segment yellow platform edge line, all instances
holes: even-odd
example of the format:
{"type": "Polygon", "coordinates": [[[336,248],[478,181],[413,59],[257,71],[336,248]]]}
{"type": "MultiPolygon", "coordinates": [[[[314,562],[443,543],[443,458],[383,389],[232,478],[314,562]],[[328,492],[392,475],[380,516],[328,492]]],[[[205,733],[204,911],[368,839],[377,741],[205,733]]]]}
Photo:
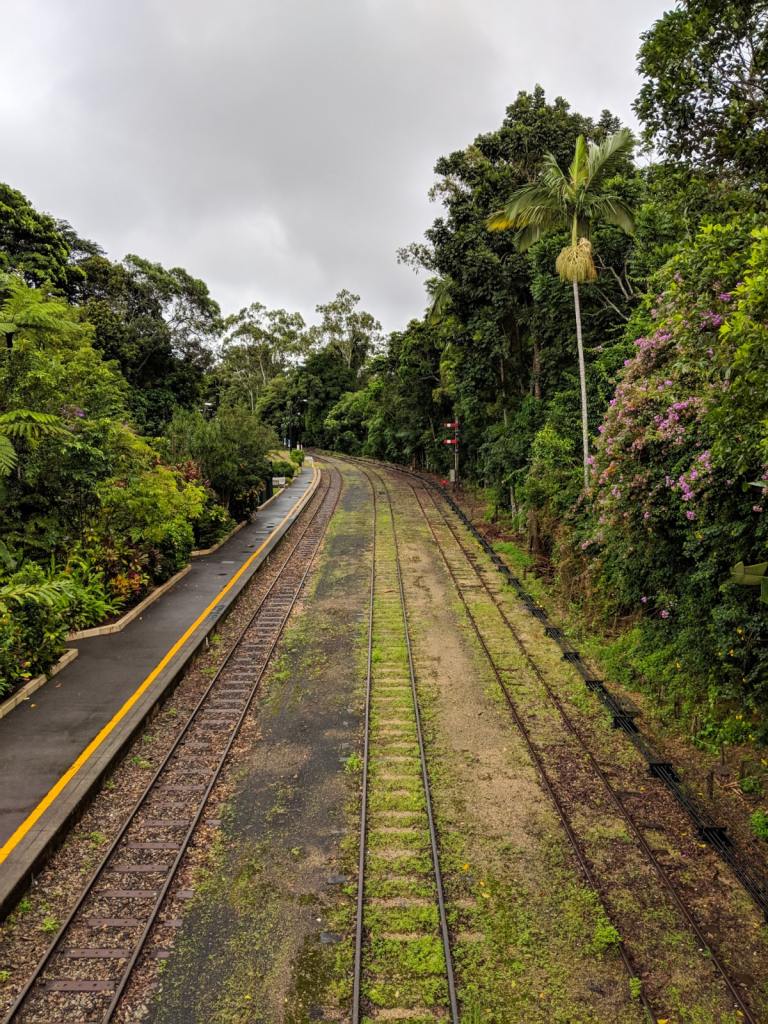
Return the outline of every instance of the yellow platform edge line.
{"type": "Polygon", "coordinates": [[[283,518],[259,547],[243,564],[231,579],[178,639],[111,719],[90,742],[0,849],[0,864],[2,864],[64,790],[170,662],[196,630],[261,553],[273,537],[293,514],[297,514],[299,504],[307,498],[315,484],[318,474],[317,468],[313,466],[313,478],[301,499],[283,518]]]}

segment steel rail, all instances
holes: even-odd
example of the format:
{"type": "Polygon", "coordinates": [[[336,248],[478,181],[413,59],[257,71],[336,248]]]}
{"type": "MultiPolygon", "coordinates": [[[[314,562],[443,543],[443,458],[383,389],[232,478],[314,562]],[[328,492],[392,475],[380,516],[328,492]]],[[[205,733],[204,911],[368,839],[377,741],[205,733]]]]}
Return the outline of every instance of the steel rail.
{"type": "MultiPolygon", "coordinates": [[[[493,561],[497,570],[515,590],[527,611],[545,625],[547,633],[563,651],[563,656],[581,675],[585,683],[612,716],[614,726],[622,731],[645,760],[652,775],[664,784],[684,812],[689,816],[702,840],[710,845],[726,864],[768,921],[768,883],[763,872],[757,872],[744,853],[729,835],[727,827],[718,824],[681,780],[672,763],[657,751],[640,731],[634,720],[634,712],[626,709],[617,696],[608,689],[602,679],[596,678],[577,650],[570,643],[562,630],[550,625],[547,613],[536,602],[450,495],[442,491],[438,491],[493,561]]],[[[438,490],[432,481],[418,473],[391,466],[401,473],[412,476],[427,484],[433,491],[438,490]]]]}
{"type": "MultiPolygon", "coordinates": [[[[422,487],[453,537],[483,587],[493,602],[523,656],[560,716],[565,727],[581,748],[613,804],[631,830],[644,854],[678,910],[718,971],[727,989],[743,1016],[745,1024],[756,1024],[755,1020],[731,978],[725,965],[713,948],[691,910],[681,896],[671,878],[653,851],[633,816],[626,807],[578,729],[568,714],[559,697],[552,689],[510,620],[497,597],[488,585],[471,553],[467,549],[455,528],[436,501],[431,489],[422,487]]],[[[564,808],[548,777],[541,757],[520,715],[515,701],[503,680],[493,656],[488,648],[465,598],[458,580],[415,487],[407,481],[427,523],[478,639],[485,653],[512,713],[514,719],[545,781],[545,785],[556,805],[573,845],[579,845],[564,808]]],[[[586,858],[579,852],[578,858],[583,870],[586,866],[591,885],[599,892],[593,872],[586,864],[586,858]]],[[[631,970],[631,961],[627,958],[624,965],[631,970]]],[[[622,944],[621,949],[626,957],[626,951],[622,944]]]]}
{"type": "MultiPolygon", "coordinates": [[[[92,873],[56,935],[36,966],[4,1018],[2,1024],[12,1024],[34,990],[43,973],[60,950],[62,942],[86,901],[94,893],[96,885],[153,791],[173,757],[182,747],[182,743],[197,720],[219,679],[236,653],[246,634],[258,617],[286,571],[293,568],[292,559],[302,541],[321,513],[327,509],[326,501],[333,485],[330,480],[319,495],[316,505],[278,572],[202,694],[177,737],[128,814],[117,834],[92,873]]],[[[139,937],[119,977],[114,979],[115,993],[100,1020],[106,1024],[112,1019],[138,959],[155,924],[184,855],[188,850],[195,830],[205,811],[207,800],[224,767],[228,755],[256,695],[262,678],[281,636],[285,623],[301,592],[325,533],[323,528],[267,653],[221,755],[206,786],[198,807],[184,836],[139,937]]],[[[338,503],[341,488],[339,484],[326,524],[332,516],[338,503]]]]}
{"type": "MultiPolygon", "coordinates": [[[[389,508],[395,557],[395,565],[401,609],[412,699],[413,703],[422,780],[428,824],[433,871],[435,879],[441,935],[445,963],[451,1019],[452,1024],[459,1024],[460,1020],[456,990],[455,976],[445,902],[444,888],[440,863],[439,844],[432,803],[431,790],[415,672],[407,607],[393,505],[390,493],[384,480],[378,477],[389,508]]],[[[361,470],[368,480],[373,494],[374,511],[377,507],[375,483],[369,470],[361,465],[361,470]]],[[[374,579],[372,573],[371,610],[371,629],[369,639],[372,635],[373,585],[374,579]]],[[[360,981],[355,977],[356,987],[359,993],[360,981]]],[[[369,645],[369,658],[373,651],[369,645]]],[[[356,955],[356,970],[359,962],[356,955]]],[[[371,665],[369,661],[369,683],[371,665]]],[[[353,1024],[357,1024],[358,1018],[353,1020],[353,1024]]],[[[362,927],[360,933],[362,947],[362,927]]]]}
{"type": "Polygon", "coordinates": [[[355,934],[355,949],[353,978],[352,1024],[360,1024],[360,1013],[362,974],[362,958],[364,934],[363,924],[365,891],[365,872],[367,848],[368,788],[370,737],[371,688],[372,680],[374,595],[375,587],[377,506],[376,491],[371,483],[372,497],[372,540],[370,586],[368,617],[367,660],[365,694],[363,754],[359,840],[358,881],[355,934]]]}

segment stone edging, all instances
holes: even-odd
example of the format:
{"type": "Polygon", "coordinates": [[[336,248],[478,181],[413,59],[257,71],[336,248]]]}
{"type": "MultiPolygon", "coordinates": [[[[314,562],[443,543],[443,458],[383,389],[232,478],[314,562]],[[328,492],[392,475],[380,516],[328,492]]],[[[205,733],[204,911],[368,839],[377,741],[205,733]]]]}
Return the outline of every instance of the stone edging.
{"type": "Polygon", "coordinates": [[[206,549],[195,549],[190,552],[190,558],[197,558],[209,555],[214,553],[221,548],[224,544],[247,524],[250,520],[245,520],[234,526],[218,543],[206,549]]]}
{"type": "Polygon", "coordinates": [[[48,673],[44,673],[30,680],[15,693],[0,703],[0,719],[6,716],[20,704],[28,699],[37,690],[64,668],[77,658],[80,650],[74,649],[68,649],[52,667],[48,673]]]}
{"type": "Polygon", "coordinates": [[[161,585],[150,592],[142,601],[127,612],[116,622],[71,633],[67,638],[68,641],[73,641],[106,635],[122,631],[127,625],[143,613],[146,608],[165,593],[186,575],[191,569],[191,564],[186,566],[179,572],[167,580],[161,585]]]}

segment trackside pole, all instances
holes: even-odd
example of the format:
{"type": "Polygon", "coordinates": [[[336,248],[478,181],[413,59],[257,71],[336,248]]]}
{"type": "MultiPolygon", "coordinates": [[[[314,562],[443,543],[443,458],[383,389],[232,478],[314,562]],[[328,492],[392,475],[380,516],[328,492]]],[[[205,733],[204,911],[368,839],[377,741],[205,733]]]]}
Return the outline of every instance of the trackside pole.
{"type": "Polygon", "coordinates": [[[454,492],[458,490],[459,482],[459,422],[457,417],[455,420],[444,424],[445,428],[452,430],[454,436],[444,439],[443,443],[447,446],[453,447],[454,457],[454,467],[452,473],[452,480],[454,492]]]}

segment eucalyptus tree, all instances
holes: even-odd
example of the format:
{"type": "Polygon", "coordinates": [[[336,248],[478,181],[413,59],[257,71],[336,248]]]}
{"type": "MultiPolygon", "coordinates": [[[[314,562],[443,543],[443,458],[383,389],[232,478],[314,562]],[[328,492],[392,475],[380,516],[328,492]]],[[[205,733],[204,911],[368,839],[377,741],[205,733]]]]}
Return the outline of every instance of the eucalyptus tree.
{"type": "Polygon", "coordinates": [[[224,403],[237,405],[245,401],[253,412],[258,398],[272,379],[286,371],[291,363],[306,355],[311,348],[312,340],[305,328],[305,322],[299,313],[290,313],[283,309],[269,310],[261,303],[255,302],[227,319],[226,324],[227,333],[222,346],[222,360],[218,371],[222,382],[224,403]]]}
{"type": "Polygon", "coordinates": [[[313,329],[321,344],[338,353],[347,368],[358,374],[369,356],[379,351],[383,342],[381,325],[369,312],[357,308],[361,297],[345,289],[341,289],[330,303],[316,305],[316,312],[321,315],[321,322],[313,329]]]}
{"type": "Polygon", "coordinates": [[[598,278],[589,234],[599,222],[615,226],[632,235],[635,229],[633,214],[622,198],[609,189],[610,178],[618,172],[631,154],[635,142],[629,129],[622,129],[607,137],[601,144],[587,143],[583,135],[578,137],[572,162],[567,172],[563,171],[554,155],[545,153],[542,171],[537,179],[516,190],[502,208],[486,220],[490,230],[516,229],[515,244],[522,253],[547,234],[570,229],[570,242],[561,251],[556,261],[556,269],[561,279],[572,284],[576,329],[580,386],[584,474],[585,488],[589,485],[589,444],[588,413],[579,285],[594,281],[598,278]]]}

